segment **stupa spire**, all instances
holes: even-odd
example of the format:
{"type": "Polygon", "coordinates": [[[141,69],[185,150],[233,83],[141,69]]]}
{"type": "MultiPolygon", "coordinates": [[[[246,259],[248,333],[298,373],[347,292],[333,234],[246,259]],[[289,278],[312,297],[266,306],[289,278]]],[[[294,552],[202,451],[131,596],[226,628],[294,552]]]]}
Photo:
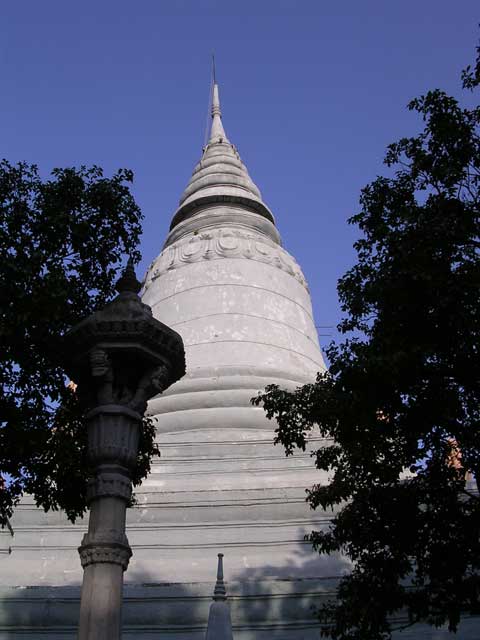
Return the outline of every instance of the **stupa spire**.
{"type": "MultiPolygon", "coordinates": [[[[228,140],[222,123],[219,93],[219,88],[213,66],[212,106],[211,113],[212,119],[209,139],[203,150],[202,157],[194,169],[192,176],[180,199],[179,206],[173,218],[171,225],[171,230],[184,221],[195,216],[208,208],[212,209],[227,204],[235,205],[236,211],[242,210],[246,212],[259,214],[270,222],[274,224],[274,217],[262,199],[260,191],[250,177],[246,167],[243,163],[235,146],[228,140]]],[[[280,242],[280,237],[273,225],[269,232],[275,242],[280,242]]],[[[197,221],[201,227],[204,223],[204,216],[197,221]]]]}
{"type": "Polygon", "coordinates": [[[217,142],[229,142],[222,123],[218,84],[214,80],[212,96],[212,109],[211,113],[212,117],[211,130],[209,144],[217,142]]]}

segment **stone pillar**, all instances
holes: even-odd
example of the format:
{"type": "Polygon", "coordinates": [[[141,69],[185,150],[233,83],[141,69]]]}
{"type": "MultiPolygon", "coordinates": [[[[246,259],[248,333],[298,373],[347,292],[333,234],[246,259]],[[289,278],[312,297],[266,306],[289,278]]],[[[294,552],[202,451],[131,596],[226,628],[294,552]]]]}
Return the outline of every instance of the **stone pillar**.
{"type": "Polygon", "coordinates": [[[105,405],[92,410],[87,416],[89,439],[89,459],[95,466],[95,477],[89,482],[88,499],[90,512],[88,533],[83,538],[79,551],[84,573],[81,602],[79,633],[79,640],[91,640],[103,638],[119,638],[121,634],[120,617],[122,599],[123,575],[132,554],[125,532],[126,511],[132,492],[129,472],[135,463],[136,451],[138,447],[138,435],[142,418],[139,413],[119,405],[105,405]]]}
{"type": "Polygon", "coordinates": [[[80,611],[79,640],[113,640],[121,638],[121,614],[123,575],[132,554],[125,532],[126,512],[132,493],[131,475],[137,460],[139,436],[147,400],[165,389],[185,374],[183,342],[178,334],[153,318],[149,307],[141,302],[138,296],[140,286],[130,263],[116,286],[120,294],[102,309],[77,325],[66,335],[66,348],[69,354],[66,368],[78,385],[79,397],[86,410],[86,424],[88,432],[88,458],[91,468],[87,497],[90,513],[88,530],[79,549],[81,562],[84,569],[80,611]]]}

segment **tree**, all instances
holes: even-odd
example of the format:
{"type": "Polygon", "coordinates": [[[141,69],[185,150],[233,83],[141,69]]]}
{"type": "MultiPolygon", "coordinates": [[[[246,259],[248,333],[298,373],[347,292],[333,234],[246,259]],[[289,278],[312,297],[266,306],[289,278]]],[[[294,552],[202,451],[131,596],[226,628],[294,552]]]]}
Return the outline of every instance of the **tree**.
{"type": "MultiPolygon", "coordinates": [[[[359,226],[363,236],[356,242],[357,264],[339,280],[338,289],[344,318],[338,328],[344,338],[327,349],[330,371],[291,393],[272,385],[251,402],[264,405],[267,416],[277,420],[276,442],[283,444],[288,456],[296,447],[305,450],[309,434],[316,428],[328,442],[314,453],[316,466],[331,475],[329,486],[316,485],[306,492],[311,507],[335,510],[330,530],[313,532],[309,537],[319,553],[343,552],[352,562],[352,572],[340,580],[337,601],[328,603],[319,612],[323,635],[342,640],[378,640],[392,637],[392,616],[407,614],[405,625],[422,621],[456,630],[463,612],[479,613],[480,567],[480,501],[474,481],[480,479],[480,375],[479,356],[480,320],[480,250],[479,227],[480,169],[480,107],[462,108],[457,100],[435,89],[410,102],[407,108],[420,114],[425,126],[420,134],[389,145],[384,163],[391,169],[390,177],[379,177],[361,191],[361,211],[348,221],[359,226]]],[[[480,83],[480,46],[475,68],[463,71],[463,88],[474,91],[480,83]]]]}
{"type": "MultiPolygon", "coordinates": [[[[142,215],[129,190],[134,174],[122,169],[107,179],[99,167],[54,169],[50,179],[42,182],[36,166],[23,163],[13,165],[4,160],[0,164],[0,320],[0,519],[3,525],[24,492],[30,492],[44,509],[64,509],[72,521],[86,509],[86,488],[89,471],[86,460],[86,435],[82,416],[73,386],[69,385],[64,373],[62,336],[69,328],[104,304],[113,295],[116,274],[126,253],[138,262],[140,255],[137,249],[142,215]]],[[[148,472],[150,456],[157,451],[153,441],[153,427],[147,420],[140,449],[136,483],[148,472]]]]}

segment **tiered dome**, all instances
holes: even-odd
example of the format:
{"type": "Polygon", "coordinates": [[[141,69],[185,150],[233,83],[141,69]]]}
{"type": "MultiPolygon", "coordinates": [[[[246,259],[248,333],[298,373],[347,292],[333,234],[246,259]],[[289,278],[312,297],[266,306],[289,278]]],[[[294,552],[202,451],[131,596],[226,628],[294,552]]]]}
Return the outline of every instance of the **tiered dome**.
{"type": "Polygon", "coordinates": [[[225,133],[221,118],[218,85],[215,84],[213,89],[211,134],[200,161],[196,166],[189,182],[180,199],[179,206],[172,220],[171,229],[191,215],[200,207],[215,203],[237,203],[261,215],[274,222],[273,215],[263,201],[260,191],[250,177],[247,169],[234,145],[230,143],[225,133]]]}

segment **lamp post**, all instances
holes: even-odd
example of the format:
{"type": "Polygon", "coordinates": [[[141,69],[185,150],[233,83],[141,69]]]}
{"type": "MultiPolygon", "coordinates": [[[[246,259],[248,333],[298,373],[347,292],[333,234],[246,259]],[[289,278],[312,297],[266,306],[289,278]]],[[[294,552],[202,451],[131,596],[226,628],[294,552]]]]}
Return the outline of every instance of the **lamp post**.
{"type": "Polygon", "coordinates": [[[76,382],[80,400],[86,412],[86,427],[88,431],[88,457],[92,470],[87,496],[90,512],[88,529],[79,548],[80,559],[84,570],[78,640],[114,640],[121,638],[121,611],[124,573],[132,553],[125,532],[126,510],[132,495],[131,474],[137,460],[139,436],[148,399],[160,393],[185,374],[185,357],[182,339],[175,331],[153,318],[150,307],[142,303],[138,295],[140,287],[130,260],[116,287],[119,293],[113,301],[72,328],[65,337],[67,371],[76,382]]]}

